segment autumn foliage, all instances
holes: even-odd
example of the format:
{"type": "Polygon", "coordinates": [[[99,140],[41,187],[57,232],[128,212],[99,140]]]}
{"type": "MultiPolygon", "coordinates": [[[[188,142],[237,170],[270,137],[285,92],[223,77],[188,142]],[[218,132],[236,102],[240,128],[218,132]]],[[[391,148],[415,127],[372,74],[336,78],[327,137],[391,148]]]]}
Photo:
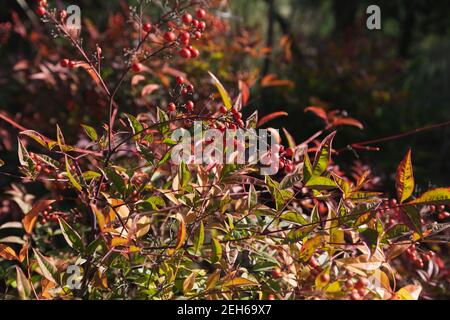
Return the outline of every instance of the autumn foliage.
{"type": "MultiPolygon", "coordinates": [[[[292,84],[273,75],[260,76],[240,70],[222,74],[215,71],[219,64],[233,64],[230,60],[264,55],[266,49],[258,45],[246,31],[235,35],[225,19],[213,14],[220,1],[167,1],[157,19],[143,14],[140,7],[129,9],[130,24],[119,14],[111,15],[106,32],[100,32],[92,21],[87,20],[88,37],[83,40],[65,25],[65,15],[42,0],[35,8],[42,17],[42,24],[58,37],[59,51],[53,47],[54,40],[39,32],[41,50],[46,52],[39,70],[28,71],[29,61],[21,61],[15,68],[29,82],[26,93],[34,91],[43,83],[66,90],[53,98],[64,101],[59,112],[67,114],[66,123],[52,125],[29,122],[21,125],[8,114],[1,112],[1,121],[9,126],[8,134],[16,138],[20,175],[5,192],[13,205],[21,210],[19,216],[10,215],[0,226],[0,296],[9,299],[172,299],[183,297],[194,299],[401,299],[436,298],[448,292],[446,242],[439,237],[447,227],[450,187],[417,186],[414,179],[414,151],[410,150],[400,162],[395,176],[395,196],[379,189],[378,179],[366,165],[355,161],[351,172],[343,172],[334,161],[343,152],[332,147],[342,125],[363,131],[363,123],[338,110],[328,111],[318,106],[304,106],[304,111],[322,120],[323,128],[301,142],[284,128],[279,131],[269,127],[273,119],[290,116],[282,110],[261,117],[257,112],[243,118],[254,85],[292,88],[292,84]],[[177,127],[192,131],[194,121],[200,121],[204,129],[248,129],[269,128],[280,148],[278,174],[264,177],[259,174],[260,164],[172,164],[171,151],[180,142],[172,140],[171,134],[177,127]],[[39,186],[34,195],[28,186],[39,186]]],[[[350,145],[347,149],[376,151],[378,146],[362,142],[350,145]]],[[[140,1],[142,7],[154,4],[140,1]]]]}

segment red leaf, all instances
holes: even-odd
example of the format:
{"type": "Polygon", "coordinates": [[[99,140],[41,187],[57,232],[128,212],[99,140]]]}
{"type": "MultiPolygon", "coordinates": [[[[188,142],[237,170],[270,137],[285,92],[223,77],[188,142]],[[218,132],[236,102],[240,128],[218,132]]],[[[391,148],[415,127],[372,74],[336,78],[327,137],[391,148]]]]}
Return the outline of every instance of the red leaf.
{"type": "Polygon", "coordinates": [[[335,127],[344,125],[357,127],[362,130],[364,129],[364,127],[362,123],[355,119],[349,117],[346,117],[342,118],[337,118],[333,119],[333,126],[335,126],[335,127]]]}
{"type": "Polygon", "coordinates": [[[325,110],[319,107],[311,106],[310,106],[306,108],[305,107],[304,112],[312,112],[317,116],[322,119],[328,124],[328,118],[327,114],[325,110]]]}
{"type": "Polygon", "coordinates": [[[275,112],[265,116],[261,118],[258,122],[257,126],[259,127],[268,122],[276,118],[283,116],[288,116],[288,114],[289,113],[280,111],[281,112],[275,112]]]}

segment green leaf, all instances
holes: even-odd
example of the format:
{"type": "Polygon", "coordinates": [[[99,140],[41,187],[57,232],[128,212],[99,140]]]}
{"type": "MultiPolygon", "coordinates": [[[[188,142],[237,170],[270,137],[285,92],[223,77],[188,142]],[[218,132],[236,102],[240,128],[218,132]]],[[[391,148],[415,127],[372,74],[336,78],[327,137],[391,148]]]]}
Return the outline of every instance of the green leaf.
{"type": "Polygon", "coordinates": [[[125,184],[123,180],[121,175],[120,175],[112,168],[106,168],[105,172],[108,178],[108,179],[113,185],[116,190],[121,193],[125,190],[125,184]]]}
{"type": "Polygon", "coordinates": [[[144,128],[143,127],[142,125],[133,115],[125,113],[126,114],[124,114],[128,121],[134,135],[138,135],[134,137],[133,140],[137,140],[140,133],[142,133],[144,128]]]}
{"type": "Polygon", "coordinates": [[[82,125],[88,137],[93,141],[97,141],[98,137],[98,135],[96,131],[93,127],[86,125],[82,125]]]}
{"type": "Polygon", "coordinates": [[[411,148],[405,157],[399,165],[397,169],[396,182],[396,187],[398,199],[400,203],[402,203],[409,198],[410,198],[414,190],[414,180],[412,163],[411,158],[411,148]]]}
{"type": "Polygon", "coordinates": [[[303,173],[304,181],[307,182],[311,179],[313,175],[313,171],[311,163],[309,158],[307,149],[306,148],[304,156],[304,160],[303,173]]]}
{"type": "Polygon", "coordinates": [[[248,200],[248,209],[251,209],[255,207],[258,203],[258,196],[255,189],[253,184],[251,184],[249,189],[248,200]]]}
{"type": "Polygon", "coordinates": [[[400,209],[406,214],[411,226],[414,230],[420,234],[422,234],[422,226],[420,214],[419,210],[415,207],[411,206],[405,206],[400,209]]]}
{"type": "Polygon", "coordinates": [[[31,292],[31,287],[30,283],[28,279],[25,275],[20,267],[16,265],[15,267],[16,269],[17,276],[16,280],[17,284],[17,289],[21,300],[28,300],[30,296],[31,292]]]}
{"type": "Polygon", "coordinates": [[[169,122],[169,118],[167,114],[162,109],[158,108],[157,109],[157,120],[159,124],[158,127],[159,132],[163,135],[164,135],[169,132],[170,128],[169,122]]]}
{"type": "Polygon", "coordinates": [[[93,171],[85,171],[87,172],[83,172],[83,178],[87,181],[89,181],[101,176],[101,174],[93,171]]]}
{"type": "Polygon", "coordinates": [[[50,149],[54,144],[54,140],[53,142],[52,140],[53,144],[48,143],[48,139],[41,134],[33,130],[26,130],[21,132],[20,131],[20,135],[25,135],[31,138],[41,145],[47,149],[50,149]]]}
{"type": "Polygon", "coordinates": [[[336,131],[334,131],[324,139],[319,147],[315,157],[313,168],[313,175],[318,176],[322,175],[327,169],[329,164],[331,160],[331,156],[332,144],[334,138],[336,134],[336,131]]]}
{"type": "Polygon", "coordinates": [[[190,171],[187,165],[183,162],[180,165],[179,170],[179,174],[180,184],[183,189],[187,186],[190,180],[191,176],[190,171]]]}
{"type": "Polygon", "coordinates": [[[228,110],[231,110],[232,108],[232,102],[230,97],[228,93],[224,87],[214,74],[210,72],[208,72],[211,77],[221,96],[223,102],[225,106],[228,110]]]}
{"type": "Polygon", "coordinates": [[[204,225],[202,220],[200,223],[200,225],[198,231],[194,239],[194,254],[196,254],[197,255],[199,253],[202,246],[204,242],[204,225]]]}
{"type": "Polygon", "coordinates": [[[39,252],[37,250],[33,249],[34,254],[42,273],[45,278],[50,281],[56,284],[58,284],[58,271],[56,267],[49,259],[44,256],[39,252]]]}
{"type": "Polygon", "coordinates": [[[75,188],[76,189],[81,192],[82,188],[81,186],[76,179],[75,179],[70,170],[70,166],[68,161],[68,157],[66,155],[65,157],[65,161],[66,173],[69,179],[69,180],[75,188]]]}
{"type": "Polygon", "coordinates": [[[378,244],[378,238],[379,234],[378,231],[368,228],[361,232],[360,231],[360,236],[362,240],[367,246],[369,249],[372,255],[374,254],[377,248],[378,244]]]}
{"type": "Polygon", "coordinates": [[[297,212],[293,211],[288,211],[281,214],[280,219],[290,221],[298,224],[303,225],[309,224],[309,220],[308,222],[303,215],[297,212]]]}
{"type": "Polygon", "coordinates": [[[430,190],[422,194],[421,196],[414,200],[407,203],[405,204],[408,205],[422,205],[433,204],[437,205],[444,204],[450,204],[450,187],[446,187],[448,188],[438,188],[430,190]]]}
{"type": "Polygon", "coordinates": [[[337,188],[336,182],[331,179],[326,177],[316,176],[315,176],[308,180],[308,181],[305,186],[317,190],[328,190],[337,188]]]}
{"type": "Polygon", "coordinates": [[[385,236],[387,239],[396,238],[408,233],[410,230],[406,225],[402,224],[396,224],[391,228],[386,231],[385,236]]]}
{"type": "Polygon", "coordinates": [[[61,231],[66,241],[69,245],[71,247],[79,252],[83,252],[84,246],[82,240],[79,234],[69,225],[67,223],[64,219],[58,219],[61,231]]]}
{"type": "Polygon", "coordinates": [[[220,243],[216,238],[212,238],[211,244],[212,246],[212,252],[211,263],[213,263],[213,264],[220,261],[222,257],[222,247],[220,243]]]}
{"type": "Polygon", "coordinates": [[[302,174],[300,173],[300,169],[298,166],[295,171],[292,173],[285,176],[280,183],[279,188],[281,189],[285,189],[293,187],[296,184],[302,180],[302,174]]]}

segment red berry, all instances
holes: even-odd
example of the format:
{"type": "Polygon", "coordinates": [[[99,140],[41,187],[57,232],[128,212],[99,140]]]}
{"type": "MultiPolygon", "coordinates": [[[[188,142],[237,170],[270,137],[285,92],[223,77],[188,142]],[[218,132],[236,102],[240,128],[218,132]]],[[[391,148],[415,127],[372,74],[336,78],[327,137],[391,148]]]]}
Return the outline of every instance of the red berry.
{"type": "Polygon", "coordinates": [[[362,297],[366,296],[368,291],[368,290],[364,288],[360,288],[359,290],[358,288],[358,294],[362,297]]]}
{"type": "Polygon", "coordinates": [[[285,172],[288,173],[292,173],[294,170],[294,166],[292,162],[293,161],[287,161],[285,167],[285,172]]]}
{"type": "Polygon", "coordinates": [[[172,101],[170,104],[169,102],[168,109],[170,112],[174,112],[176,110],[176,106],[172,101]]]}
{"type": "Polygon", "coordinates": [[[294,154],[294,149],[292,148],[287,148],[284,153],[286,157],[292,157],[294,154]]]}
{"type": "Polygon", "coordinates": [[[204,9],[200,8],[196,10],[196,15],[199,19],[203,19],[206,15],[206,11],[204,9]]]}
{"type": "Polygon", "coordinates": [[[325,273],[323,273],[322,275],[321,273],[320,279],[322,282],[327,283],[330,281],[330,277],[329,274],[325,273]]]}
{"type": "Polygon", "coordinates": [[[189,85],[185,88],[189,91],[187,92],[192,92],[190,93],[194,92],[194,88],[193,85],[189,85]]]}
{"type": "Polygon", "coordinates": [[[187,88],[182,88],[181,93],[182,95],[186,95],[188,92],[187,88]]]}
{"type": "Polygon", "coordinates": [[[187,25],[191,23],[193,19],[192,15],[188,13],[185,13],[182,18],[183,23],[187,25]]]}
{"type": "Polygon", "coordinates": [[[361,298],[361,297],[357,291],[356,292],[352,292],[351,297],[352,300],[360,300],[361,298]]]}
{"type": "Polygon", "coordinates": [[[189,111],[193,111],[194,107],[194,103],[192,101],[188,101],[186,104],[186,109],[189,111]]]}
{"type": "Polygon", "coordinates": [[[221,107],[220,105],[219,112],[223,114],[229,113],[228,112],[227,108],[223,105],[221,107]]]}
{"type": "Polygon", "coordinates": [[[191,57],[191,51],[187,48],[183,48],[183,49],[179,51],[180,56],[186,59],[192,58],[191,57]]]}
{"type": "Polygon", "coordinates": [[[48,1],[46,0],[40,0],[39,3],[39,5],[44,7],[48,6],[48,1]]]}
{"type": "Polygon", "coordinates": [[[228,126],[228,128],[232,130],[236,130],[237,128],[237,126],[233,123],[229,123],[228,126]]]}
{"type": "Polygon", "coordinates": [[[176,39],[176,34],[172,32],[166,32],[164,35],[164,39],[168,42],[174,42],[176,39]]]}
{"type": "Polygon", "coordinates": [[[364,278],[360,278],[355,285],[356,290],[357,289],[364,288],[369,284],[369,281],[368,280],[364,278]]]}
{"type": "Polygon", "coordinates": [[[269,294],[268,296],[268,300],[275,300],[275,296],[273,294],[269,294]]]}
{"type": "Polygon", "coordinates": [[[198,58],[200,55],[200,53],[198,49],[192,48],[191,50],[190,48],[191,57],[194,58],[198,58]]]}
{"type": "Polygon", "coordinates": [[[238,113],[239,111],[235,108],[233,107],[231,110],[232,114],[234,115],[238,113]]]}
{"type": "Polygon", "coordinates": [[[150,23],[145,23],[143,26],[143,30],[148,33],[152,30],[152,24],[150,23]]]}
{"type": "Polygon", "coordinates": [[[437,209],[440,213],[441,212],[445,210],[445,205],[439,205],[437,209]]]}
{"type": "Polygon", "coordinates": [[[235,112],[233,116],[236,121],[240,120],[241,118],[242,120],[242,114],[239,112],[236,113],[235,112]]]}
{"type": "Polygon", "coordinates": [[[73,69],[75,66],[75,62],[71,60],[70,60],[68,65],[69,69],[73,69]]]}
{"type": "Polygon", "coordinates": [[[134,72],[138,72],[142,71],[142,64],[137,62],[132,64],[132,68],[134,72]]]}
{"type": "Polygon", "coordinates": [[[282,277],[282,272],[280,268],[278,267],[274,269],[273,268],[271,275],[272,273],[272,276],[276,279],[278,279],[282,277]]]}
{"type": "Polygon", "coordinates": [[[198,28],[199,24],[199,21],[197,19],[193,19],[192,21],[192,25],[196,28],[198,28]]]}
{"type": "Polygon", "coordinates": [[[200,21],[198,24],[197,28],[200,30],[205,30],[206,28],[206,23],[204,21],[200,21]]]}
{"type": "Polygon", "coordinates": [[[66,10],[62,10],[60,13],[60,18],[61,20],[65,20],[67,18],[67,14],[68,15],[66,10]]]}
{"type": "Polygon", "coordinates": [[[185,81],[185,79],[181,76],[177,76],[176,79],[176,81],[178,85],[182,85],[185,81]]]}
{"type": "Polygon", "coordinates": [[[38,7],[36,11],[39,16],[44,16],[46,13],[47,12],[45,8],[41,6],[39,7],[38,7]]]}
{"type": "Polygon", "coordinates": [[[438,218],[441,220],[445,220],[446,218],[450,217],[450,213],[445,211],[444,211],[440,213],[439,212],[438,218]]]}
{"type": "Polygon", "coordinates": [[[44,217],[41,221],[41,224],[46,224],[47,222],[47,221],[44,217]]]}
{"type": "Polygon", "coordinates": [[[349,281],[348,279],[345,283],[345,287],[348,289],[352,288],[353,286],[353,281],[349,279],[349,281]]]}
{"type": "Polygon", "coordinates": [[[284,169],[285,167],[285,163],[283,159],[280,159],[279,164],[279,169],[284,169]]]}
{"type": "Polygon", "coordinates": [[[282,145],[280,145],[279,153],[282,154],[284,153],[285,149],[286,148],[282,145]]]}
{"type": "Polygon", "coordinates": [[[182,32],[179,37],[181,39],[179,40],[185,41],[189,41],[190,39],[190,34],[187,32],[182,32]]]}
{"type": "Polygon", "coordinates": [[[316,268],[319,266],[317,261],[314,257],[310,257],[312,258],[309,261],[309,265],[313,268],[315,269],[316,268]]]}
{"type": "Polygon", "coordinates": [[[64,59],[60,61],[60,65],[65,68],[67,68],[69,66],[70,60],[68,59],[64,59]]]}
{"type": "Polygon", "coordinates": [[[199,31],[195,31],[194,33],[194,37],[197,39],[201,39],[202,37],[202,33],[199,31]]]}

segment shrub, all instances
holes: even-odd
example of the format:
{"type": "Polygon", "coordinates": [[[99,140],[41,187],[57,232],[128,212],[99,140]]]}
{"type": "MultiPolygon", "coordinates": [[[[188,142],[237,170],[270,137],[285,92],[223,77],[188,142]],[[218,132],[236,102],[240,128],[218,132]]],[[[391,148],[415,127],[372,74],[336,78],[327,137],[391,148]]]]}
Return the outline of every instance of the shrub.
{"type": "MultiPolygon", "coordinates": [[[[276,129],[268,129],[277,143],[272,159],[281,170],[275,175],[260,176],[261,162],[247,164],[219,163],[199,164],[189,161],[176,165],[171,161],[172,150],[182,143],[173,139],[172,131],[181,128],[193,133],[194,120],[205,129],[256,129],[287,113],[277,112],[259,119],[257,111],[244,121],[241,111],[249,102],[249,88],[241,82],[239,93],[232,96],[212,73],[209,77],[216,89],[203,81],[201,87],[194,86],[184,73],[172,73],[172,80],[162,76],[168,87],[167,98],[141,113],[133,115],[122,111],[133,109],[119,94],[130,76],[133,87],[146,80],[144,71],[165,69],[161,57],[174,57],[188,68],[202,52],[189,44],[216,19],[211,12],[203,12],[207,7],[191,1],[171,1],[158,21],[151,21],[136,11],[132,11],[134,31],[123,35],[131,37],[135,46],[128,48],[123,70],[117,67],[108,69],[118,73],[117,81],[107,81],[102,73],[105,48],[97,47],[92,57],[83,48],[81,41],[68,30],[59,12],[48,7],[45,0],[37,10],[55,32],[70,42],[80,58],[62,58],[59,71],[67,76],[85,69],[98,89],[98,99],[109,111],[105,124],[82,125],[85,135],[78,143],[68,144],[62,129],[57,125],[54,139],[32,130],[23,130],[18,137],[18,155],[24,183],[34,182],[45,187],[46,192],[34,198],[21,186],[15,186],[8,192],[25,214],[20,222],[9,221],[0,227],[12,233],[0,243],[1,270],[7,298],[39,299],[74,298],[97,299],[171,299],[181,297],[210,299],[417,299],[422,290],[416,279],[428,282],[424,295],[434,297],[446,284],[443,280],[448,274],[433,238],[448,225],[434,222],[449,219],[444,207],[450,202],[450,188],[438,188],[415,193],[411,150],[401,162],[396,173],[396,198],[374,191],[376,179],[367,168],[358,163],[349,178],[332,162],[332,155],[340,153],[332,147],[337,127],[344,125],[362,127],[358,121],[336,111],[328,113],[317,107],[306,108],[325,121],[325,127],[300,144],[284,129],[286,147],[276,129]],[[30,141],[40,146],[40,152],[30,152],[30,141]],[[200,18],[194,25],[188,14],[200,18]],[[212,98],[202,100],[199,91],[212,98]]],[[[149,84],[142,87],[146,94],[151,94],[159,85],[149,84]]],[[[201,146],[205,148],[211,141],[202,136],[201,146]]],[[[365,149],[373,148],[363,143],[352,147],[365,149]]],[[[115,34],[120,44],[129,42],[115,34]]],[[[241,147],[248,153],[249,145],[244,143],[241,147]]]]}

